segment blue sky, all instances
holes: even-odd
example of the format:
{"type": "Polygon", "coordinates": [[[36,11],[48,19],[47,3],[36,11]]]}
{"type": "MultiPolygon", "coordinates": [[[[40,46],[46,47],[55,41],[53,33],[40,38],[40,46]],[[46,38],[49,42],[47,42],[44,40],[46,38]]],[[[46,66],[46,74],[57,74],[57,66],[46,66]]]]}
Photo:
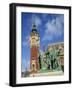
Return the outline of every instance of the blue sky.
{"type": "Polygon", "coordinates": [[[37,28],[37,30],[40,36],[40,51],[43,52],[43,49],[46,48],[47,48],[47,47],[50,43],[63,42],[64,40],[64,15],[62,14],[55,14],[47,13],[49,14],[43,13],[26,13],[22,12],[21,15],[21,21],[22,29],[21,27],[22,32],[22,36],[21,34],[22,40],[21,40],[22,42],[22,46],[21,44],[22,48],[21,46],[22,50],[22,71],[25,71],[26,69],[29,70],[30,66],[30,45],[29,41],[30,35],[32,29],[32,25],[34,20],[34,15],[35,17],[35,21],[37,28]]]}

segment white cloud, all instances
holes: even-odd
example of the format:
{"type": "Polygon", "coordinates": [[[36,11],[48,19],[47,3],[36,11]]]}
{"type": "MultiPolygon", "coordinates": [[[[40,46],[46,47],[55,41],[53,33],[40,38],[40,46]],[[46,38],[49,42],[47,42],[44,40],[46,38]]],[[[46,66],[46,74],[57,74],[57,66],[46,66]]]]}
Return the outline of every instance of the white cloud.
{"type": "Polygon", "coordinates": [[[46,33],[43,38],[42,40],[45,41],[46,40],[50,40],[48,41],[52,40],[53,36],[52,38],[52,35],[51,35],[47,33],[46,33]]]}
{"type": "Polygon", "coordinates": [[[22,42],[24,43],[22,43],[24,47],[27,46],[25,47],[29,47],[30,43],[30,37],[28,36],[26,36],[25,41],[22,42]]]}
{"type": "Polygon", "coordinates": [[[22,64],[21,68],[22,66],[22,71],[24,71],[29,70],[30,66],[30,60],[23,59],[22,62],[21,66],[22,64]]]}
{"type": "Polygon", "coordinates": [[[46,21],[46,17],[47,19],[48,14],[42,14],[43,21],[46,21]]]}
{"type": "Polygon", "coordinates": [[[62,16],[59,16],[55,18],[50,21],[49,19],[48,21],[45,25],[45,33],[43,38],[43,42],[45,40],[51,40],[55,37],[61,36],[63,33],[64,32],[63,27],[64,20],[62,16]]]}
{"type": "Polygon", "coordinates": [[[41,25],[41,19],[40,18],[36,16],[36,20],[35,21],[37,26],[41,25]]]}
{"type": "Polygon", "coordinates": [[[37,27],[41,25],[42,24],[41,20],[37,15],[33,15],[32,18],[33,23],[35,20],[35,23],[37,27]]]}

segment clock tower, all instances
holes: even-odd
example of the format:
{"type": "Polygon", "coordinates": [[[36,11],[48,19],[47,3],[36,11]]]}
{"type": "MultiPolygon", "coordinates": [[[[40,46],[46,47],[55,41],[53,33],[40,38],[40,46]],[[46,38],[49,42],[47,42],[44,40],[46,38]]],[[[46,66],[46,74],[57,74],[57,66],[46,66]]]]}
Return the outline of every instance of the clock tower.
{"type": "Polygon", "coordinates": [[[39,63],[38,59],[39,53],[39,47],[40,43],[39,45],[40,41],[40,38],[38,33],[37,30],[35,23],[33,23],[32,30],[30,36],[30,72],[32,73],[36,73],[39,69],[39,63]]]}

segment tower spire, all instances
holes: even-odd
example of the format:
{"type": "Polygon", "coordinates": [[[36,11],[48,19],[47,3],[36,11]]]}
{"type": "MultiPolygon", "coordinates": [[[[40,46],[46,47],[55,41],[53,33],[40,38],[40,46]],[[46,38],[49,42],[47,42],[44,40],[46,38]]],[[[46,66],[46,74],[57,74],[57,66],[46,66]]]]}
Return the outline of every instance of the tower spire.
{"type": "Polygon", "coordinates": [[[36,19],[36,17],[34,13],[33,20],[33,25],[36,25],[35,21],[36,19]]]}
{"type": "Polygon", "coordinates": [[[37,29],[36,26],[36,17],[34,13],[33,18],[33,25],[32,26],[34,27],[32,27],[35,31],[37,29]]]}
{"type": "Polygon", "coordinates": [[[37,29],[36,22],[36,17],[34,13],[33,18],[32,28],[31,35],[35,35],[35,34],[39,36],[37,29]]]}

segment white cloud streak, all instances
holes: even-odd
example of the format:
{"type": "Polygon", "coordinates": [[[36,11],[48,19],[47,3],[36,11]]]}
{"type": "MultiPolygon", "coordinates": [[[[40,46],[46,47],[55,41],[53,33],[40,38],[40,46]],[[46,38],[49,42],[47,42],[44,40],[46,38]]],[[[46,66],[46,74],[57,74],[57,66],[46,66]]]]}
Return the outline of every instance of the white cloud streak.
{"type": "Polygon", "coordinates": [[[22,71],[24,71],[29,70],[30,66],[30,60],[23,59],[22,62],[22,71]]]}
{"type": "Polygon", "coordinates": [[[41,25],[42,23],[41,19],[39,19],[41,18],[36,15],[34,14],[32,15],[32,19],[31,19],[33,24],[34,21],[37,27],[41,25]]]}
{"type": "Polygon", "coordinates": [[[48,20],[48,21],[45,25],[45,33],[43,38],[43,42],[45,40],[51,40],[55,37],[61,36],[62,35],[64,31],[63,28],[64,20],[63,16],[57,16],[57,17],[51,20],[52,21],[48,20]]]}
{"type": "Polygon", "coordinates": [[[28,36],[26,36],[25,41],[22,42],[24,43],[22,43],[24,47],[27,46],[25,47],[29,47],[30,43],[30,37],[28,36]]]}
{"type": "Polygon", "coordinates": [[[41,25],[42,24],[41,19],[37,16],[36,15],[35,22],[37,26],[37,27],[41,25]]]}

